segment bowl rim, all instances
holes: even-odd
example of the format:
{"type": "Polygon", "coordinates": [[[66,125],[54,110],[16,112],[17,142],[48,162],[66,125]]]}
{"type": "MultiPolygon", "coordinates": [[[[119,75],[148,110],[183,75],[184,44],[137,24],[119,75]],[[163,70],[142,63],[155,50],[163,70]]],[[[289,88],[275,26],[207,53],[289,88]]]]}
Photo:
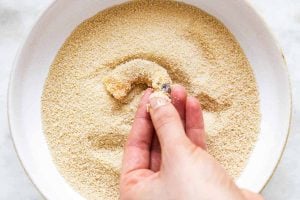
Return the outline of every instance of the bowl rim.
{"type": "MultiPolygon", "coordinates": [[[[12,65],[9,77],[9,80],[7,92],[7,109],[8,127],[10,134],[12,138],[13,147],[15,151],[20,164],[33,186],[34,186],[43,199],[48,199],[39,188],[39,187],[32,178],[30,174],[24,165],[17,146],[15,142],[16,134],[12,131],[13,123],[10,116],[12,111],[11,109],[12,91],[12,83],[14,79],[15,72],[17,68],[20,55],[24,48],[28,42],[28,39],[39,25],[42,19],[55,5],[59,0],[52,0],[37,17],[36,19],[19,46],[12,65]]],[[[275,166],[273,168],[272,172],[269,176],[264,183],[262,188],[257,192],[261,193],[266,187],[272,178],[278,166],[281,161],[288,142],[288,139],[291,131],[291,127],[293,112],[293,102],[292,98],[293,98],[291,86],[291,80],[286,59],[277,39],[262,15],[254,6],[249,0],[238,0],[239,2],[243,2],[248,8],[252,10],[262,23],[264,27],[267,31],[271,38],[270,38],[276,47],[276,49],[281,55],[284,64],[283,65],[284,71],[286,72],[288,83],[289,105],[290,107],[288,119],[288,129],[285,136],[278,159],[275,166]]]]}
{"type": "Polygon", "coordinates": [[[54,7],[58,0],[52,0],[36,18],[23,40],[19,46],[13,62],[9,77],[9,80],[7,92],[7,110],[8,126],[10,134],[12,138],[12,143],[18,159],[21,166],[26,175],[36,190],[42,197],[43,199],[47,199],[47,198],[39,188],[39,187],[35,182],[28,171],[24,165],[17,146],[15,142],[16,137],[12,129],[13,124],[10,116],[12,111],[11,110],[11,102],[10,104],[12,97],[12,83],[17,66],[20,55],[27,43],[28,39],[30,36],[38,26],[42,18],[50,11],[52,7],[54,7]]]}

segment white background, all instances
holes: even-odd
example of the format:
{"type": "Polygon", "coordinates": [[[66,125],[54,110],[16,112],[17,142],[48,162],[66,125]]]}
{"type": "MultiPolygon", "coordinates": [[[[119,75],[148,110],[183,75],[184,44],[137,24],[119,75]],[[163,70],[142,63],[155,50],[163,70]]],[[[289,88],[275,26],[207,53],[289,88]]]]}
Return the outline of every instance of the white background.
{"type": "MultiPolygon", "coordinates": [[[[6,110],[7,89],[11,67],[17,50],[21,43],[25,38],[34,22],[41,13],[53,0],[0,0],[0,200],[36,200],[43,199],[34,187],[26,175],[21,166],[14,150],[9,131],[6,110]]],[[[251,4],[255,7],[265,20],[275,35],[283,49],[287,62],[290,74],[293,93],[293,103],[294,110],[291,130],[290,135],[286,149],[282,159],[272,179],[263,192],[265,199],[270,200],[300,200],[300,99],[300,0],[249,0],[251,4]]]]}

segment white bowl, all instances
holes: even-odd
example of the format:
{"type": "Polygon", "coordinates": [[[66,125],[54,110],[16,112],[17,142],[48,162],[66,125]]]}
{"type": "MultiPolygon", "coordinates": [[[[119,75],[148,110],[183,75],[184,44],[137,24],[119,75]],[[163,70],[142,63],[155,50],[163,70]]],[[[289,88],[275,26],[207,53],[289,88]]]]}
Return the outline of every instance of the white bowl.
{"type": "MultiPolygon", "coordinates": [[[[64,0],[56,0],[42,15],[32,30],[18,56],[12,73],[9,90],[8,110],[10,126],[13,138],[18,155],[32,181],[46,198],[55,200],[64,199],[83,199],[80,195],[69,186],[58,172],[51,158],[42,129],[41,116],[41,96],[45,80],[50,66],[58,50],[75,27],[84,20],[94,15],[98,12],[113,5],[123,2],[125,0],[105,0],[101,1],[89,0],[84,1],[64,0]]],[[[260,95],[260,107],[262,115],[260,135],[246,167],[237,181],[238,186],[257,192],[261,191],[274,171],[283,151],[289,130],[291,110],[291,98],[288,75],[283,56],[268,28],[252,7],[245,0],[186,0],[185,2],[199,7],[220,20],[234,35],[239,42],[251,64],[255,75],[260,95]]]]}

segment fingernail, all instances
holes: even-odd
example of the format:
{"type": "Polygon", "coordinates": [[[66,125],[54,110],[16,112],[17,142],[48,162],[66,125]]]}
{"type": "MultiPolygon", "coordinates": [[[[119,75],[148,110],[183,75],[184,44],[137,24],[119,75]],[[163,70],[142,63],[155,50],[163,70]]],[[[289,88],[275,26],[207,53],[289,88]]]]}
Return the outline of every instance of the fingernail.
{"type": "Polygon", "coordinates": [[[169,97],[164,94],[162,94],[158,92],[155,92],[151,94],[149,98],[149,102],[152,109],[156,109],[162,106],[169,104],[171,101],[169,97]]]}

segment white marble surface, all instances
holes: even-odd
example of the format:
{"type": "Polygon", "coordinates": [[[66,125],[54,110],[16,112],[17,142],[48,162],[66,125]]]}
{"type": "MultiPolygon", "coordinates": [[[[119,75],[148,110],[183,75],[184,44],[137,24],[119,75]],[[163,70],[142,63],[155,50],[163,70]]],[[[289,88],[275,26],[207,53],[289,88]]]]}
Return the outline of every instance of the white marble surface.
{"type": "MultiPolygon", "coordinates": [[[[26,36],[32,25],[39,15],[53,0],[0,0],[0,98],[0,199],[21,200],[34,200],[43,199],[32,184],[24,172],[18,160],[12,144],[11,137],[9,132],[6,111],[6,96],[10,70],[17,50],[20,44],[26,36]]],[[[255,7],[265,20],[276,36],[285,54],[290,73],[293,92],[294,112],[290,135],[286,149],[281,162],[270,182],[264,190],[263,194],[267,200],[300,200],[300,161],[299,157],[300,151],[300,114],[300,70],[297,64],[300,63],[300,0],[251,0],[250,2],[255,7]]]]}

